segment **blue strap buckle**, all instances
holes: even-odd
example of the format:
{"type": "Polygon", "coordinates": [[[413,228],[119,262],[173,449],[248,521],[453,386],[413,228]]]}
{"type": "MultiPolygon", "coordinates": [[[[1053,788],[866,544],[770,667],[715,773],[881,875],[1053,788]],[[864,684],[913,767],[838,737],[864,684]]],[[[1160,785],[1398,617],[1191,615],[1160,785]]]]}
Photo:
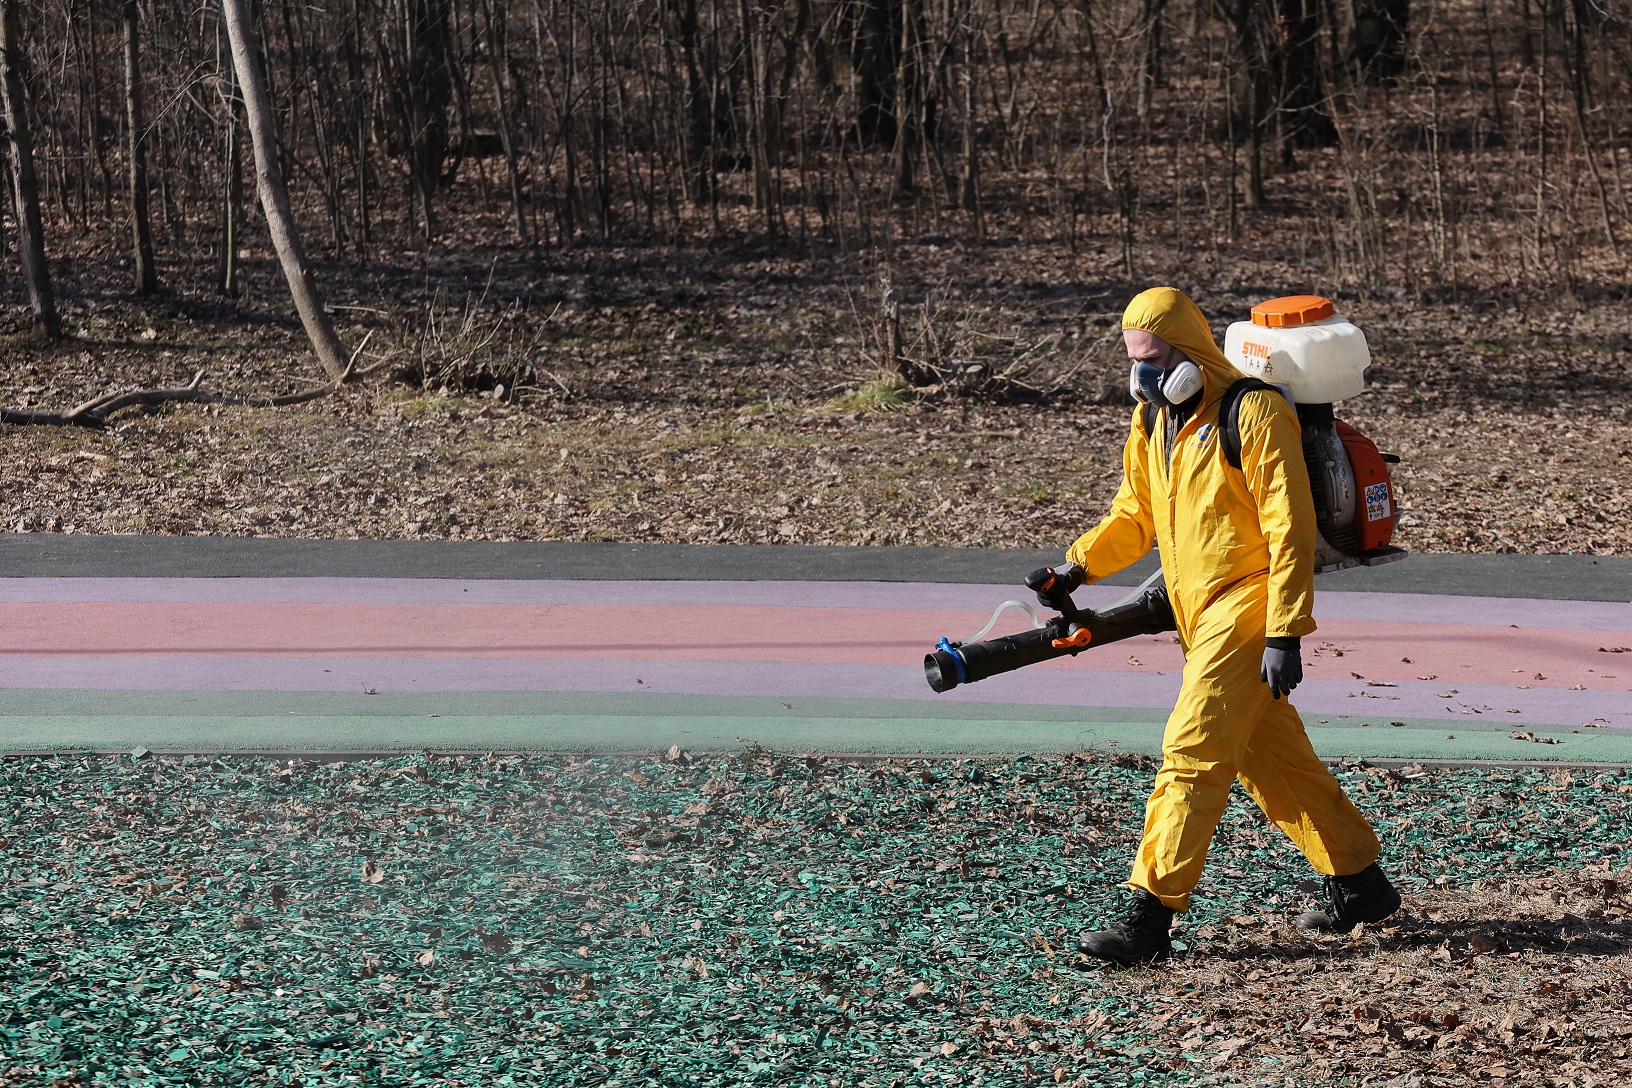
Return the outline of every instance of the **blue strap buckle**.
{"type": "Polygon", "coordinates": [[[964,659],[958,651],[947,638],[943,636],[936,645],[936,649],[947,653],[955,661],[958,684],[967,684],[967,679],[964,659]]]}

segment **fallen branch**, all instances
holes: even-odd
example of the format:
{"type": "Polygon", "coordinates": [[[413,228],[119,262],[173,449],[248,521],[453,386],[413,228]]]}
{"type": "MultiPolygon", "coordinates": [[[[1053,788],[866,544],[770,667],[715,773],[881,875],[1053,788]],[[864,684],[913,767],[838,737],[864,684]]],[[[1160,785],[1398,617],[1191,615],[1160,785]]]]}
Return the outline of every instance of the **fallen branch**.
{"type": "Polygon", "coordinates": [[[361,349],[361,344],[344,370],[334,381],[299,392],[270,397],[235,397],[213,393],[200,387],[206,371],[200,370],[185,387],[164,389],[142,389],[105,394],[87,401],[65,413],[0,407],[0,424],[101,427],[113,413],[133,406],[152,407],[171,402],[182,402],[260,407],[284,407],[308,402],[333,393],[353,377],[355,364],[361,349]]]}

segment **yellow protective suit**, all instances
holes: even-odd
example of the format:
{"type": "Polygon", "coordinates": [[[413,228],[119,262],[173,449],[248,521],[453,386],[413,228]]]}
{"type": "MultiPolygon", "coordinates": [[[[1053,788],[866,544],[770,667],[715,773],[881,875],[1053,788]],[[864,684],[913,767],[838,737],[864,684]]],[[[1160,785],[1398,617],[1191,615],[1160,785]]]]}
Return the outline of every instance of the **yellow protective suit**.
{"type": "Polygon", "coordinates": [[[1313,750],[1298,714],[1287,699],[1274,700],[1260,674],[1266,636],[1303,636],[1313,631],[1313,567],[1317,528],[1297,417],[1283,397],[1267,391],[1247,392],[1240,404],[1241,469],[1225,461],[1218,419],[1219,400],[1239,374],[1225,359],[1195,303],[1175,288],[1154,288],[1137,295],[1124,313],[1123,328],[1150,331],[1199,364],[1206,380],[1201,401],[1167,446],[1168,409],[1162,409],[1148,439],[1136,408],[1124,453],[1124,477],[1107,516],[1069,548],[1068,559],[1084,568],[1088,583],[1110,575],[1158,547],[1186,661],[1182,689],[1163,736],[1163,762],[1147,805],[1144,833],[1129,883],[1155,894],[1167,907],[1184,912],[1201,872],[1207,849],[1235,778],[1323,875],[1351,875],[1364,869],[1379,856],[1378,839],[1313,750]]]}

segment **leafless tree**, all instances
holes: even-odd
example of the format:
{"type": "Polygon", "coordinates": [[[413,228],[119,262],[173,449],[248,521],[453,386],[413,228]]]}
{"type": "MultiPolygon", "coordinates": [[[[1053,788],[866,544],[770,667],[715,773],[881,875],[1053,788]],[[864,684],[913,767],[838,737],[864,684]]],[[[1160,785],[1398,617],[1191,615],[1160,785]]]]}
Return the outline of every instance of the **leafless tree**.
{"type": "Polygon", "coordinates": [[[129,190],[135,282],[138,295],[152,295],[159,289],[148,204],[148,183],[145,144],[145,125],[142,107],[139,23],[139,8],[137,0],[123,0],[126,123],[129,166],[129,190]]]}
{"type": "Polygon", "coordinates": [[[327,374],[338,379],[350,369],[348,357],[320,300],[294,222],[284,181],[277,159],[270,104],[257,61],[247,0],[223,0],[222,10],[244,104],[256,165],[257,183],[270,234],[297,309],[316,355],[327,374]]]}
{"type": "MultiPolygon", "coordinates": [[[[315,257],[364,260],[442,244],[538,248],[751,237],[856,250],[911,235],[1056,237],[1078,251],[1099,251],[1129,276],[1146,241],[1229,248],[1248,236],[1289,238],[1310,261],[1329,257],[1333,284],[1460,283],[1471,274],[1538,286],[1566,277],[1585,260],[1612,269],[1632,231],[1632,15],[1623,0],[1451,0],[1433,16],[1406,0],[446,0],[262,0],[254,26],[255,54],[266,81],[265,141],[315,257]]],[[[42,233],[75,252],[135,250],[135,290],[151,289],[159,257],[174,291],[215,255],[219,289],[238,291],[238,253],[261,251],[271,235],[242,198],[243,98],[221,6],[172,0],[6,0],[4,92],[15,244],[36,325],[49,336],[55,322],[42,233]]]]}
{"type": "Polygon", "coordinates": [[[18,230],[18,250],[30,302],[35,333],[43,338],[55,340],[60,334],[60,322],[45,252],[39,190],[30,124],[24,67],[25,59],[19,0],[0,0],[0,89],[7,133],[6,149],[11,168],[11,179],[18,230]]]}

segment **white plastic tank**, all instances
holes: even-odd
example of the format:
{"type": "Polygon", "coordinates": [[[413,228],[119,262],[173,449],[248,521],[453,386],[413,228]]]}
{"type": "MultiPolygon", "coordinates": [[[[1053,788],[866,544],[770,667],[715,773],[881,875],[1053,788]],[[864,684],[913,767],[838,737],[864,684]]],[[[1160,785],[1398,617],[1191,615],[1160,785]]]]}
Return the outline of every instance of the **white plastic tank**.
{"type": "Polygon", "coordinates": [[[1295,403],[1310,404],[1330,403],[1359,394],[1365,387],[1363,372],[1371,359],[1363,331],[1336,313],[1331,300],[1320,296],[1304,295],[1274,299],[1254,306],[1251,320],[1232,323],[1226,332],[1225,356],[1243,374],[1286,387],[1295,403]]]}

